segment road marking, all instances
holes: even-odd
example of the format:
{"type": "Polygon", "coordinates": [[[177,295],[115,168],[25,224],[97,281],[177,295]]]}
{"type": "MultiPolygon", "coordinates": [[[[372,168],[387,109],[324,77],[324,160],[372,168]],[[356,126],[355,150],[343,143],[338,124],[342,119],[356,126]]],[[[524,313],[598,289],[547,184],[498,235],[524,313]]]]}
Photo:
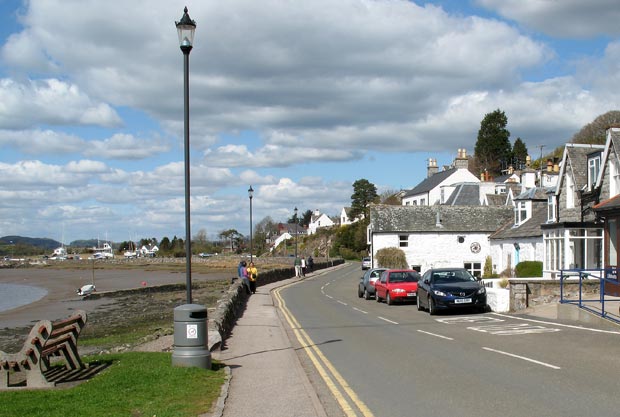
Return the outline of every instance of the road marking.
{"type": "Polygon", "coordinates": [[[454,340],[454,339],[449,337],[437,334],[436,334],[421,330],[416,330],[421,333],[422,333],[436,337],[448,340],[454,340]]]}
{"type": "Polygon", "coordinates": [[[334,299],[334,297],[330,295],[326,294],[325,295],[325,296],[331,299],[334,299]]]}
{"type": "Polygon", "coordinates": [[[558,370],[562,368],[560,367],[536,360],[522,356],[494,349],[486,347],[482,347],[482,349],[489,351],[512,357],[530,362],[537,364],[554,369],[558,370]]]}
{"type": "Polygon", "coordinates": [[[505,320],[501,319],[487,316],[458,316],[460,317],[439,318],[434,320],[445,324],[466,323],[492,322],[502,322],[505,320]]]}
{"type": "Polygon", "coordinates": [[[620,331],[612,331],[608,330],[596,329],[580,326],[564,324],[532,319],[501,314],[499,313],[490,313],[497,316],[509,318],[517,320],[527,321],[531,322],[551,325],[556,326],[588,331],[609,334],[616,334],[620,335],[620,331]]]}
{"type": "Polygon", "coordinates": [[[348,304],[342,301],[338,300],[336,300],[337,302],[343,305],[347,306],[348,304]]]}
{"type": "Polygon", "coordinates": [[[467,327],[467,329],[495,335],[512,335],[535,334],[554,332],[558,332],[562,330],[555,328],[549,328],[542,326],[536,326],[526,323],[519,323],[517,324],[504,324],[500,325],[478,326],[467,327]]]}
{"type": "Polygon", "coordinates": [[[347,417],[358,417],[356,413],[327,371],[328,370],[334,378],[361,412],[364,417],[374,417],[372,412],[350,387],[346,381],[338,372],[324,355],[307,333],[302,329],[300,324],[290,312],[287,308],[284,300],[280,294],[280,290],[295,284],[291,284],[277,288],[273,292],[282,313],[295,335],[298,341],[305,351],[317,370],[319,374],[347,417]]]}
{"type": "Polygon", "coordinates": [[[394,324],[398,325],[399,323],[388,319],[380,316],[377,317],[382,320],[383,320],[392,324],[394,324]]]}
{"type": "Polygon", "coordinates": [[[368,314],[368,312],[360,309],[356,307],[353,307],[353,309],[364,314],[368,314]]]}

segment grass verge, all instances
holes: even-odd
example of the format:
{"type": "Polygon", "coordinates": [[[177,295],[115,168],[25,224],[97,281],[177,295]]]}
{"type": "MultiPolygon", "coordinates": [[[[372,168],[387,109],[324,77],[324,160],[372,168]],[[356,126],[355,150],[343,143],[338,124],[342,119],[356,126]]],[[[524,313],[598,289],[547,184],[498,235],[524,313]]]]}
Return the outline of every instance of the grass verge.
{"type": "Polygon", "coordinates": [[[221,364],[214,362],[211,370],[196,368],[172,367],[170,353],[157,353],[127,352],[127,353],[93,356],[83,358],[93,366],[108,364],[106,369],[88,381],[67,389],[0,391],[0,416],[61,417],[114,417],[119,416],[142,417],[192,417],[208,412],[218,397],[225,378],[224,368],[221,364]]]}

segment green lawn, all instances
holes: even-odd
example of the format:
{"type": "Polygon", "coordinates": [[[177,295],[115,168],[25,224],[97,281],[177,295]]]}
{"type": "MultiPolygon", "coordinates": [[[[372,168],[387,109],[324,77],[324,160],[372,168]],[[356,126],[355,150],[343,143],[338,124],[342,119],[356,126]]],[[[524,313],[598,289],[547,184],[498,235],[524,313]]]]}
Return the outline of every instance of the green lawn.
{"type": "Polygon", "coordinates": [[[57,417],[110,417],[117,416],[140,417],[164,417],[168,416],[181,417],[193,417],[208,412],[220,393],[221,387],[225,380],[223,365],[214,362],[212,369],[173,367],[171,363],[171,353],[151,353],[129,352],[116,354],[85,357],[84,360],[94,366],[105,364],[110,365],[92,378],[74,387],[39,390],[24,390],[0,391],[0,416],[57,417]]]}

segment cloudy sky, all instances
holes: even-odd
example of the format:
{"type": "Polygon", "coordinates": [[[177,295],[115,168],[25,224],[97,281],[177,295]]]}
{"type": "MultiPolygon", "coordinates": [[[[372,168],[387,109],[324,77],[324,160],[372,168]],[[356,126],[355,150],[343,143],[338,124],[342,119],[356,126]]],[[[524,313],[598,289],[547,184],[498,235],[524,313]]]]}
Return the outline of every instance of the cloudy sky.
{"type": "Polygon", "coordinates": [[[616,88],[620,83],[620,10],[617,0],[440,0],[427,2],[398,0],[243,0],[209,1],[133,0],[0,0],[0,236],[13,235],[51,238],[68,243],[74,239],[107,238],[116,242],[147,237],[185,237],[183,138],[183,59],[173,21],[180,20],[185,4],[198,27],[190,58],[191,202],[192,235],[203,228],[211,238],[231,227],[249,236],[249,185],[254,187],[253,216],[255,223],[268,215],[276,221],[286,221],[296,207],[338,215],[342,207],[349,204],[354,180],[366,178],[382,190],[410,189],[425,177],[427,158],[435,157],[440,165],[451,163],[459,147],[472,153],[482,117],[498,108],[506,112],[511,139],[521,137],[534,157],[568,141],[576,131],[602,113],[618,109],[616,88]]]}

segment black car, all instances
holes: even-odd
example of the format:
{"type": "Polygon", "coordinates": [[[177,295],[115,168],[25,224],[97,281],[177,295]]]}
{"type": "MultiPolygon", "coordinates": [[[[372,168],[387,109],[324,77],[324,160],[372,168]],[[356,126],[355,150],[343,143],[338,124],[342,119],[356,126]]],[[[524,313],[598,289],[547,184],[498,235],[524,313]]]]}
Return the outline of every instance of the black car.
{"type": "Polygon", "coordinates": [[[374,282],[380,278],[382,272],[386,270],[386,268],[372,268],[367,270],[360,280],[358,287],[358,297],[363,297],[367,300],[375,295],[375,289],[374,282]]]}
{"type": "Polygon", "coordinates": [[[427,309],[432,316],[440,309],[468,308],[475,308],[482,312],[486,311],[487,305],[486,290],[483,284],[467,270],[463,268],[442,268],[440,269],[431,269],[425,272],[422,278],[418,283],[417,296],[417,306],[418,310],[427,309]]]}

